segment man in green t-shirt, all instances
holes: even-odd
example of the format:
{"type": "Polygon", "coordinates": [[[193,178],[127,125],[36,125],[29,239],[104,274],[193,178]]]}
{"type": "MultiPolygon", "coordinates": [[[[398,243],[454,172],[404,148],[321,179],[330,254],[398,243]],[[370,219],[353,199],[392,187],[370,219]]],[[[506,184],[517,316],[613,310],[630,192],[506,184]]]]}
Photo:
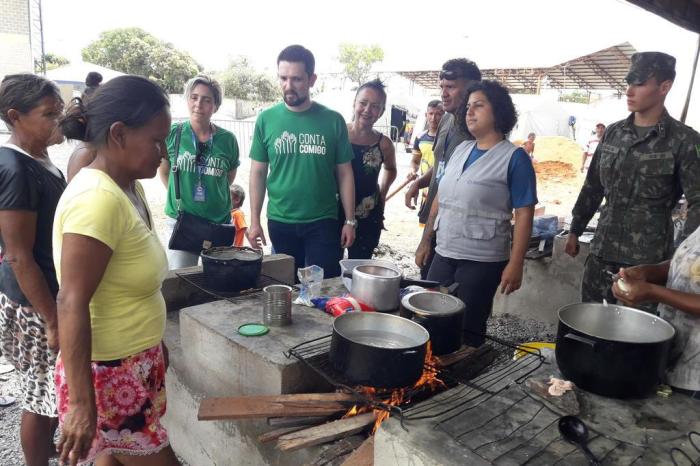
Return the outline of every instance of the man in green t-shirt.
{"type": "Polygon", "coordinates": [[[353,152],[349,143],[346,124],[341,115],[311,100],[309,93],[317,78],[314,72],[315,61],[312,52],[299,45],[291,45],[280,53],[277,60],[279,81],[285,101],[260,113],[256,123],[250,155],[252,159],[250,177],[251,220],[247,235],[251,245],[267,244],[261,225],[261,212],[266,189],[269,196],[267,211],[269,233],[275,252],[293,255],[297,268],[316,264],[323,268],[326,278],[340,275],[339,261],[342,248],[349,247],[354,242],[356,221],[354,214],[354,184],[351,163],[353,152]],[[339,193],[346,219],[339,238],[338,209],[339,193]]]}

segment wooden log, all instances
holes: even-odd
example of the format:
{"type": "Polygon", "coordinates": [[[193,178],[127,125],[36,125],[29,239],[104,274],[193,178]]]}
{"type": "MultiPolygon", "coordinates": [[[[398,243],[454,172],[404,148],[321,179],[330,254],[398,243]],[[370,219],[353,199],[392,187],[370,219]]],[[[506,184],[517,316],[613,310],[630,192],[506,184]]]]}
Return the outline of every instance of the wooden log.
{"type": "Polygon", "coordinates": [[[371,436],[362,443],[342,464],[342,466],[374,466],[374,436],[371,436]]]}
{"type": "Polygon", "coordinates": [[[283,427],[288,427],[305,426],[316,425],[327,422],[330,418],[327,416],[313,416],[311,417],[276,417],[267,419],[267,423],[269,426],[282,428],[283,427]]]}
{"type": "Polygon", "coordinates": [[[374,424],[376,415],[372,412],[346,418],[318,426],[309,428],[281,436],[278,440],[276,447],[283,451],[292,451],[320,444],[341,438],[361,432],[369,426],[374,424]]]}
{"type": "Polygon", "coordinates": [[[471,361],[475,361],[495,350],[490,345],[485,344],[477,348],[465,345],[455,352],[439,356],[435,356],[438,368],[443,368],[451,366],[458,363],[462,363],[459,365],[468,365],[471,361]]]}
{"type": "Polygon", "coordinates": [[[205,398],[200,404],[198,415],[198,420],[228,420],[279,417],[303,417],[326,416],[347,410],[358,403],[353,394],[337,393],[320,393],[318,394],[298,394],[263,396],[245,396],[239,397],[205,398]]]}
{"type": "Polygon", "coordinates": [[[308,464],[308,466],[330,466],[340,464],[366,440],[366,436],[363,434],[359,434],[355,435],[352,435],[335,442],[324,449],[316,459],[308,464]]]}
{"type": "Polygon", "coordinates": [[[294,426],[292,427],[285,427],[272,430],[259,435],[257,439],[260,443],[264,443],[276,440],[281,436],[287,434],[301,430],[306,428],[309,426],[294,426]]]}

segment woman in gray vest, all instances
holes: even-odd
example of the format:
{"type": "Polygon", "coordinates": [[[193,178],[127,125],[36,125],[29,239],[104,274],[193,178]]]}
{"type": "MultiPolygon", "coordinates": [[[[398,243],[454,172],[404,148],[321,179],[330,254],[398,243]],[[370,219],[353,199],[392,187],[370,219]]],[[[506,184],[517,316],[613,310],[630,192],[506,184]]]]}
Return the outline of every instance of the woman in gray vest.
{"type": "Polygon", "coordinates": [[[428,280],[436,280],[447,286],[459,282],[458,296],[466,305],[464,324],[464,342],[471,346],[480,346],[483,342],[494,296],[498,288],[507,295],[521,287],[524,257],[531,233],[534,207],[537,203],[535,174],[530,157],[524,150],[514,145],[505,138],[517,122],[517,113],[507,90],[496,81],[483,81],[472,86],[456,115],[456,121],[471,138],[458,146],[450,159],[440,183],[421,242],[416,253],[416,265],[423,266],[429,258],[431,236],[437,234],[436,253],[428,274],[428,280]],[[514,228],[511,234],[511,221],[514,217],[514,228]]]}

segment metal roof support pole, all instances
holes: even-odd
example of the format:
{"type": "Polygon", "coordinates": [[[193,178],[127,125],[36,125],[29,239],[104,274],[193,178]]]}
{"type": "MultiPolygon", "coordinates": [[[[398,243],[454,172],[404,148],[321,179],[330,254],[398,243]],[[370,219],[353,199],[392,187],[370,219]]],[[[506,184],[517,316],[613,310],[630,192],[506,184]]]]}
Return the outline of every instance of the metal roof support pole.
{"type": "Polygon", "coordinates": [[[695,78],[698,62],[698,58],[700,54],[700,33],[698,36],[698,43],[697,47],[693,66],[691,74],[691,77],[686,99],[680,120],[681,122],[685,123],[688,111],[689,105],[690,100],[695,78]]]}

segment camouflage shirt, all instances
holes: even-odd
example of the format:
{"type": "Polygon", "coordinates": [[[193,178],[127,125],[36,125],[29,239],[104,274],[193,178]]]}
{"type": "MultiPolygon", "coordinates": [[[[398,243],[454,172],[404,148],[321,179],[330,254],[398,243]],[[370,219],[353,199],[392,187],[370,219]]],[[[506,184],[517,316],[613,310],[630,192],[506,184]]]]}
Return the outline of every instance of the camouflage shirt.
{"type": "Polygon", "coordinates": [[[644,263],[656,263],[670,258],[673,250],[673,226],[671,218],[672,210],[684,192],[687,199],[688,211],[684,237],[693,232],[700,223],[700,134],[671,117],[665,110],[661,120],[643,137],[638,136],[634,126],[634,114],[609,126],[595,152],[585,181],[572,212],[571,232],[580,236],[604,198],[606,202],[602,208],[597,230],[590,251],[606,261],[634,265],[644,263]]]}

